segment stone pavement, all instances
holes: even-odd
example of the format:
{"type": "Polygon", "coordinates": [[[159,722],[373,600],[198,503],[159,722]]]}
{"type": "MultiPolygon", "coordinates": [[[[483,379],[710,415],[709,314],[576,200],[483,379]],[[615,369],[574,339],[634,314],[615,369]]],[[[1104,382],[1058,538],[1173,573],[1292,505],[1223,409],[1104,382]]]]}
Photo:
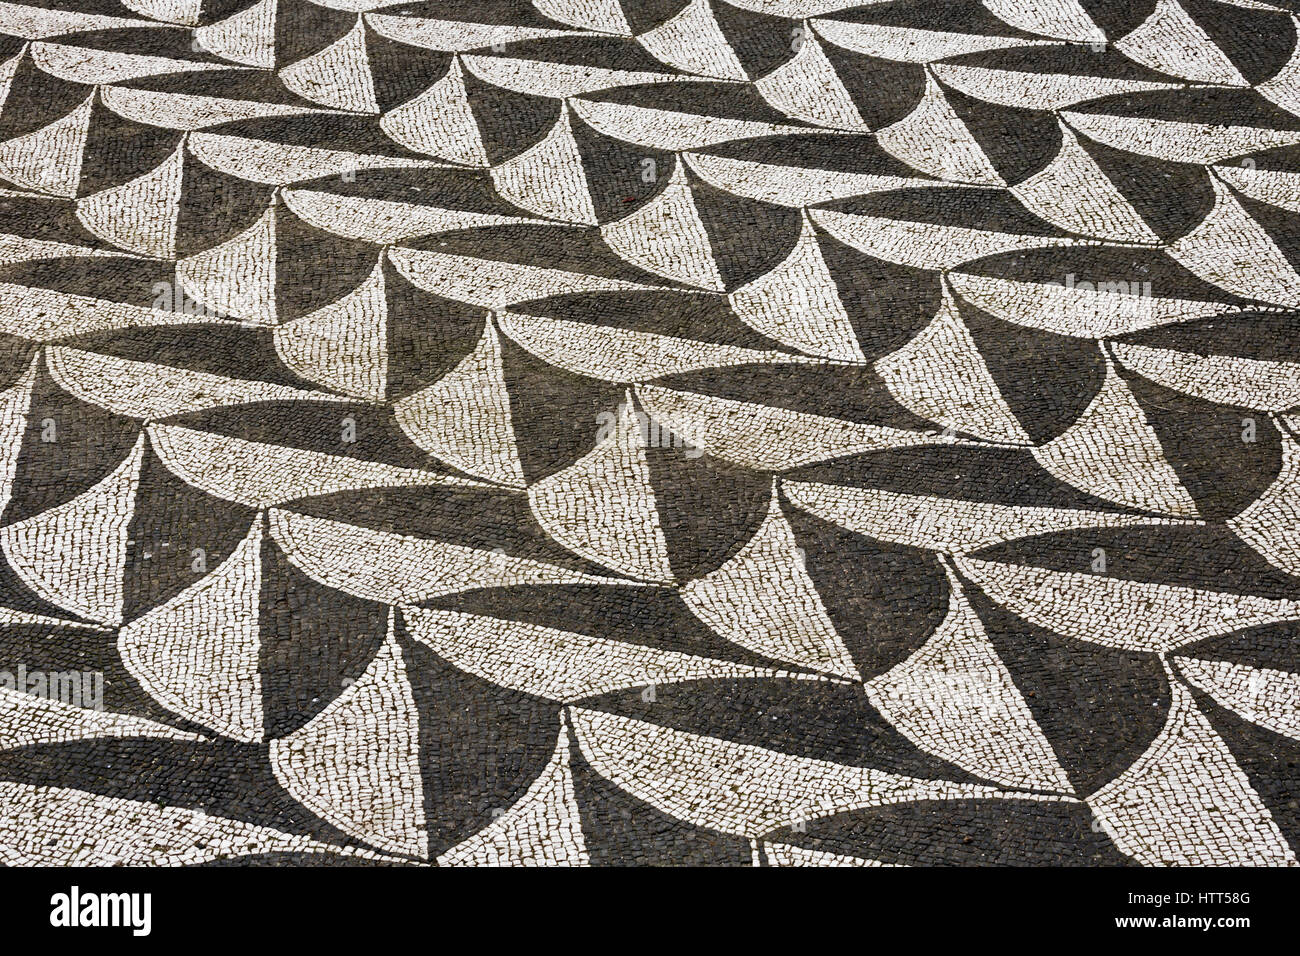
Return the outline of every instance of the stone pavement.
{"type": "Polygon", "coordinates": [[[1294,864],[1300,820],[1300,23],[1281,0],[47,0],[0,5],[0,863],[877,865],[918,864],[1294,864]]]}

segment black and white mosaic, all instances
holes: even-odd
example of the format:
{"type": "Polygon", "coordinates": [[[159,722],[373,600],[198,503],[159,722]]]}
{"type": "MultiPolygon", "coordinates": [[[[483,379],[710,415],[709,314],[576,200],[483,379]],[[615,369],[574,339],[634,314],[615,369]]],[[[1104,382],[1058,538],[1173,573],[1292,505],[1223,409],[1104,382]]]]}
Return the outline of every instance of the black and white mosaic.
{"type": "Polygon", "coordinates": [[[1300,22],[1284,0],[26,0],[0,3],[0,859],[5,864],[1294,865],[1300,834],[1300,22]]]}

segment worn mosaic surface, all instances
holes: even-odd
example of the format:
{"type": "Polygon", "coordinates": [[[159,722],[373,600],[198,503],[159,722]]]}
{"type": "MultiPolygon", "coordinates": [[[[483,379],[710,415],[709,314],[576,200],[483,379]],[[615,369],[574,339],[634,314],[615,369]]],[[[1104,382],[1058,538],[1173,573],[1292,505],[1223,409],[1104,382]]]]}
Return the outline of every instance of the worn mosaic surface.
{"type": "Polygon", "coordinates": [[[902,864],[1293,864],[1300,841],[1300,24],[1282,0],[428,0],[26,0],[0,9],[0,863],[897,865],[902,864]]]}

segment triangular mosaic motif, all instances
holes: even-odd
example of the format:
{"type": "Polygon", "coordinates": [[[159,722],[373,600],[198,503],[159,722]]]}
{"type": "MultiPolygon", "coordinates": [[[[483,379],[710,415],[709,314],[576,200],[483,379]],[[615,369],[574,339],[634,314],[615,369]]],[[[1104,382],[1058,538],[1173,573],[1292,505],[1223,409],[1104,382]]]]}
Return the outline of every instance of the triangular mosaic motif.
{"type": "Polygon", "coordinates": [[[1280,0],[128,0],[0,2],[0,864],[854,865],[1295,865],[1300,827],[1300,19],[1280,0]]]}

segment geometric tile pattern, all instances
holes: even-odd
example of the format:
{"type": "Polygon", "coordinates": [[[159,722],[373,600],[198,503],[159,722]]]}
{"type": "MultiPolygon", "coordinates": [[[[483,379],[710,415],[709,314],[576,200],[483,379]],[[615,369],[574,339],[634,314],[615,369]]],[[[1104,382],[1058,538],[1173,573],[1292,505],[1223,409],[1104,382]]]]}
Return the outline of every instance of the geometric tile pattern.
{"type": "Polygon", "coordinates": [[[0,863],[528,865],[1296,864],[1300,814],[1300,20],[1278,0],[428,0],[25,0],[0,4],[0,674],[0,863]],[[43,674],[102,680],[96,700],[67,700],[43,674]]]}

